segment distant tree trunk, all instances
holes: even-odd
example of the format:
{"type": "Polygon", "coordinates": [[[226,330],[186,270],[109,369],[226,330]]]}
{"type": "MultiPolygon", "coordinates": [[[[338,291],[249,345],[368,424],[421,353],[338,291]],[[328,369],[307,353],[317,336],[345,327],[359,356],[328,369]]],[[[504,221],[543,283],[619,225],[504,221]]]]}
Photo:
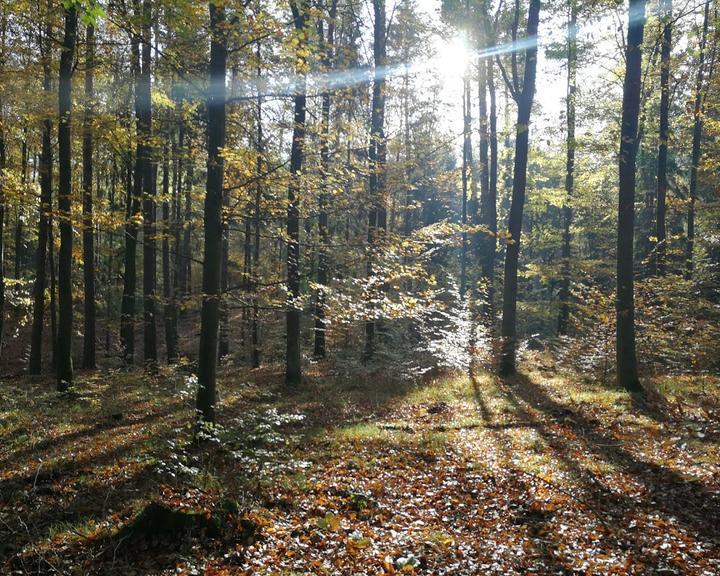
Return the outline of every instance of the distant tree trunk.
{"type": "Polygon", "coordinates": [[[125,229],[124,273],[121,309],[121,321],[120,336],[123,358],[127,364],[132,364],[134,359],[135,329],[135,303],[137,284],[137,266],[136,257],[137,253],[138,221],[140,209],[140,200],[142,192],[143,168],[143,159],[145,155],[144,143],[140,135],[142,131],[142,100],[141,93],[140,36],[134,32],[131,38],[131,64],[135,86],[135,93],[134,102],[137,138],[132,183],[130,190],[130,160],[128,164],[128,187],[127,218],[125,229]]]}
{"type": "MultiPolygon", "coordinates": [[[[42,351],[47,273],[46,266],[48,259],[48,250],[52,251],[52,247],[49,243],[51,233],[50,224],[52,209],[52,176],[53,160],[52,137],[52,119],[47,115],[43,120],[41,142],[41,153],[39,161],[40,187],[40,210],[38,226],[38,241],[35,266],[36,275],[33,287],[33,314],[30,357],[29,362],[29,373],[36,375],[41,374],[42,364],[42,351]]],[[[43,94],[48,97],[52,91],[51,69],[50,65],[52,47],[51,32],[49,24],[43,33],[41,44],[43,75],[43,94]]]]}
{"type": "MultiPolygon", "coordinates": [[[[488,193],[486,201],[481,203],[482,222],[487,228],[489,232],[486,242],[485,251],[481,263],[481,272],[486,284],[485,303],[483,310],[488,328],[492,327],[494,293],[494,278],[497,237],[497,194],[498,160],[497,119],[497,111],[493,61],[489,58],[486,63],[488,92],[490,100],[489,123],[489,164],[488,193]]],[[[488,33],[488,38],[492,37],[488,33]]]]}
{"type": "MultiPolygon", "coordinates": [[[[162,271],[163,279],[164,319],[166,350],[166,356],[168,364],[174,363],[177,358],[177,333],[175,299],[175,288],[171,271],[170,242],[172,230],[170,210],[169,163],[169,152],[167,144],[164,148],[162,171],[162,194],[163,198],[162,211],[163,224],[162,247],[162,271]]],[[[177,180],[177,170],[174,170],[174,185],[177,180]]],[[[174,138],[173,139],[173,149],[175,149],[174,138]]]]}
{"type": "MultiPolygon", "coordinates": [[[[375,283],[373,279],[373,254],[378,238],[378,231],[382,232],[386,231],[385,183],[386,146],[384,128],[385,106],[385,76],[383,70],[386,64],[386,40],[387,34],[385,8],[385,0],[373,0],[374,14],[373,40],[374,72],[372,106],[368,157],[369,163],[369,175],[368,184],[371,206],[368,221],[368,237],[369,251],[367,265],[368,282],[375,283]]],[[[366,336],[364,357],[369,360],[374,354],[376,345],[375,340],[376,322],[373,318],[366,322],[365,329],[366,336]]]]}
{"type": "Polygon", "coordinates": [[[703,26],[700,42],[695,91],[695,99],[693,111],[694,118],[689,189],[689,203],[687,217],[687,232],[685,278],[692,279],[694,268],[695,215],[695,206],[697,195],[697,187],[698,171],[701,158],[701,144],[703,125],[704,104],[703,92],[704,76],[705,54],[709,17],[710,0],[705,3],[703,26]]]}
{"type": "MultiPolygon", "coordinates": [[[[529,145],[529,125],[535,90],[537,55],[537,46],[534,42],[525,50],[525,66],[522,87],[513,89],[518,108],[516,128],[515,157],[513,171],[512,196],[508,225],[508,233],[509,239],[507,243],[504,269],[503,312],[501,332],[502,340],[502,353],[500,367],[500,373],[507,376],[516,372],[516,316],[518,285],[518,265],[523,212],[526,188],[529,145]]],[[[540,7],[540,0],[530,0],[526,38],[536,39],[538,27],[540,7]]]]}
{"type": "Polygon", "coordinates": [[[562,272],[559,298],[558,335],[567,335],[570,314],[569,303],[571,267],[570,263],[571,251],[571,235],[572,209],[571,204],[574,193],[575,159],[575,126],[576,122],[575,105],[577,58],[577,9],[575,0],[569,0],[569,7],[567,58],[567,71],[566,119],[567,125],[566,150],[565,203],[563,207],[562,272]]]}
{"type": "Polygon", "coordinates": [[[21,182],[20,199],[16,206],[15,248],[15,262],[14,279],[20,279],[22,274],[21,270],[24,258],[23,229],[22,208],[26,200],[25,195],[27,188],[27,134],[28,130],[27,125],[23,125],[23,135],[21,145],[21,182]]]}
{"type": "Polygon", "coordinates": [[[71,154],[71,118],[72,100],[71,96],[73,65],[75,57],[78,15],[76,5],[72,4],[69,8],[64,9],[65,21],[59,72],[59,92],[58,96],[59,108],[58,146],[59,168],[59,181],[58,200],[60,237],[61,241],[59,254],[58,291],[59,315],[57,349],[57,387],[60,392],[65,391],[72,385],[73,379],[72,345],[73,327],[72,276],[72,254],[73,234],[71,214],[72,177],[71,154]]]}
{"type": "Polygon", "coordinates": [[[469,220],[468,213],[471,221],[475,211],[469,200],[469,185],[471,177],[472,156],[471,133],[470,83],[469,70],[466,70],[463,81],[463,141],[462,172],[461,176],[462,188],[461,222],[463,229],[461,237],[460,266],[460,296],[464,300],[467,288],[467,261],[468,235],[466,229],[469,220]]]}
{"type": "MultiPolygon", "coordinates": [[[[254,236],[253,259],[253,277],[252,294],[253,302],[251,328],[251,335],[252,351],[251,364],[254,369],[260,366],[259,326],[259,296],[258,292],[259,276],[260,239],[261,216],[262,182],[264,143],[262,115],[262,96],[258,93],[257,100],[257,119],[256,152],[257,156],[256,167],[256,176],[254,206],[254,236]]],[[[261,46],[259,41],[256,52],[257,60],[257,78],[261,77],[261,46]]]]}
{"type": "Polygon", "coordinates": [[[142,61],[140,82],[141,112],[141,130],[139,137],[144,139],[143,176],[142,180],[143,202],[143,303],[144,319],[143,346],[145,364],[153,365],[157,363],[156,300],[156,249],[155,226],[155,181],[154,177],[152,143],[151,72],[151,35],[152,9],[150,0],[143,0],[142,20],[142,61]]]}
{"type": "Polygon", "coordinates": [[[48,240],[48,265],[50,269],[50,309],[51,331],[51,367],[54,372],[57,368],[58,343],[57,345],[58,334],[57,291],[54,236],[54,225],[51,217],[49,221],[48,240]]]}
{"type": "Polygon", "coordinates": [[[182,243],[182,260],[179,266],[179,285],[181,293],[185,296],[191,295],[191,279],[192,263],[191,252],[192,230],[192,192],[194,177],[194,166],[192,146],[192,134],[191,132],[186,135],[187,144],[185,157],[187,162],[187,167],[185,181],[184,214],[183,219],[184,221],[182,243]]]}
{"type": "MultiPolygon", "coordinates": [[[[304,79],[304,56],[296,53],[296,70],[303,75],[303,80],[294,98],[294,123],[290,167],[290,183],[288,189],[288,201],[286,230],[288,238],[287,255],[287,281],[288,299],[286,315],[287,338],[286,343],[286,383],[291,385],[300,384],[302,375],[301,356],[301,337],[300,330],[301,312],[299,300],[300,285],[299,205],[300,179],[303,166],[305,138],[306,100],[304,79]]],[[[295,30],[301,34],[305,33],[307,7],[304,0],[290,1],[295,30]]]]}
{"type": "Polygon", "coordinates": [[[645,0],[630,0],[626,52],[626,66],[623,92],[621,134],[619,157],[619,194],[618,217],[617,266],[617,290],[616,305],[617,323],[616,332],[617,378],[618,384],[630,391],[641,391],[641,387],[638,376],[635,343],[633,259],[634,213],[638,127],[642,73],[642,55],[641,48],[643,40],[645,17],[645,0]]]}
{"type": "MultiPolygon", "coordinates": [[[[323,359],[326,355],[326,342],[325,293],[328,282],[328,246],[329,240],[327,207],[328,197],[327,193],[330,164],[330,120],[331,94],[327,91],[323,94],[322,101],[320,146],[321,166],[321,193],[318,201],[319,207],[319,218],[318,229],[320,246],[318,256],[317,282],[318,288],[316,296],[315,312],[314,357],[323,359]]],[[[329,72],[332,68],[334,41],[335,20],[337,11],[337,0],[332,0],[328,20],[327,37],[323,39],[322,28],[320,33],[323,46],[323,62],[325,71],[329,72]]]]}
{"type": "Polygon", "coordinates": [[[203,273],[203,295],[199,352],[197,407],[203,422],[215,423],[216,379],[218,340],[222,244],[222,216],[224,176],[224,161],[221,153],[226,141],[226,88],[227,34],[224,3],[217,5],[210,1],[209,5],[211,42],[209,70],[209,84],[207,104],[208,116],[208,150],[206,194],[204,205],[204,250],[203,273]]]}
{"type": "Polygon", "coordinates": [[[93,178],[93,137],[92,133],[94,89],[93,85],[94,59],[94,26],[88,25],[86,31],[85,86],[85,107],[83,125],[83,142],[82,146],[83,160],[83,249],[84,295],[84,327],[83,368],[90,369],[95,368],[96,362],[96,332],[95,328],[96,320],[95,293],[95,261],[92,184],[93,178]]]}

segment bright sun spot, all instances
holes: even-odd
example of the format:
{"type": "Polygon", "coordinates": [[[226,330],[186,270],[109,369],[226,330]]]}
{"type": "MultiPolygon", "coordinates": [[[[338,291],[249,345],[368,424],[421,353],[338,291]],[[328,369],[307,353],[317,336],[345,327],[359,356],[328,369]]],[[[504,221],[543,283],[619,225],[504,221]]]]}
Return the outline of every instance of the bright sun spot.
{"type": "Polygon", "coordinates": [[[461,79],[466,70],[470,60],[470,50],[464,35],[456,35],[448,39],[438,39],[436,46],[435,65],[437,72],[443,80],[452,82],[457,79],[461,79]]]}

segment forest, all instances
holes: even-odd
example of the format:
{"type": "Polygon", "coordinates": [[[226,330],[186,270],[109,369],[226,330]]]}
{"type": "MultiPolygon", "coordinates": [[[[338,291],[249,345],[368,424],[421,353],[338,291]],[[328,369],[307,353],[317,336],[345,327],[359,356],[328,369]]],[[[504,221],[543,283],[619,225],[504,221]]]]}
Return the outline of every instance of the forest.
{"type": "Polygon", "coordinates": [[[0,0],[0,574],[79,575],[695,575],[720,575],[720,3],[716,0],[83,0],[0,0]]]}

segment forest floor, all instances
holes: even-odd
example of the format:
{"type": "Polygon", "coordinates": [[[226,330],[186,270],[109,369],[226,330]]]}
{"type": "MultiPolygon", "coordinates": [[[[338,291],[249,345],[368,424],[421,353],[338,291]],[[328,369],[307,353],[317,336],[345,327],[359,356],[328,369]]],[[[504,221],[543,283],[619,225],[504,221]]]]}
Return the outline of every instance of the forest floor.
{"type": "Polygon", "coordinates": [[[558,372],[550,358],[539,356],[526,361],[523,374],[504,381],[482,370],[473,376],[437,375],[416,383],[386,378],[381,370],[354,374],[328,364],[313,364],[302,388],[286,390],[279,368],[226,370],[220,381],[219,429],[201,444],[193,443],[193,380],[181,371],[81,374],[71,394],[59,395],[47,379],[22,378],[0,383],[0,572],[76,574],[484,574],[720,574],[720,378],[668,376],[645,383],[653,389],[644,401],[576,374],[558,372]]]}

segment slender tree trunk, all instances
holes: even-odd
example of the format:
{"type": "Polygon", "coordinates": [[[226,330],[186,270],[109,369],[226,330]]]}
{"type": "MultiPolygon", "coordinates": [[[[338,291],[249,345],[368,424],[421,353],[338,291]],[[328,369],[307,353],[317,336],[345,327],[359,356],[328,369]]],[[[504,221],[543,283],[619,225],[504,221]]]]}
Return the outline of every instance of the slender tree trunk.
{"type": "MultiPolygon", "coordinates": [[[[386,146],[384,128],[385,106],[385,76],[382,71],[386,64],[386,40],[387,34],[385,8],[385,0],[373,0],[374,16],[373,39],[374,73],[370,136],[370,142],[368,154],[369,166],[368,188],[372,205],[369,213],[368,230],[368,239],[369,249],[367,265],[367,275],[369,283],[376,284],[374,280],[373,260],[378,238],[386,229],[385,190],[385,178],[386,146]]],[[[376,320],[372,318],[365,324],[365,359],[371,359],[375,352],[376,320]]]]}
{"type": "Polygon", "coordinates": [[[140,48],[140,36],[134,33],[131,39],[131,59],[135,88],[134,103],[137,135],[136,142],[136,149],[132,180],[130,176],[130,160],[128,160],[127,187],[127,219],[125,227],[124,272],[121,317],[120,339],[124,359],[127,364],[132,364],[134,359],[135,337],[135,306],[137,283],[137,242],[139,225],[140,201],[143,183],[143,159],[145,155],[144,143],[141,136],[142,132],[142,114],[140,48]]]}
{"type": "Polygon", "coordinates": [[[685,278],[692,279],[694,270],[694,246],[696,233],[695,228],[695,207],[697,195],[697,187],[698,173],[701,156],[701,147],[704,109],[703,94],[705,58],[705,52],[709,18],[710,0],[705,3],[703,26],[700,42],[700,51],[698,59],[695,93],[695,100],[693,110],[694,119],[692,145],[689,190],[689,203],[687,215],[687,232],[685,278]]]}
{"type": "Polygon", "coordinates": [[[666,199],[668,187],[667,162],[668,154],[669,128],[670,67],[672,41],[672,0],[661,0],[660,6],[661,12],[661,17],[664,21],[661,55],[661,69],[660,73],[661,89],[658,158],[657,193],[656,220],[656,243],[655,252],[651,260],[654,274],[664,275],[666,270],[666,199]]]}
{"type": "Polygon", "coordinates": [[[209,72],[209,87],[207,104],[208,114],[208,152],[206,193],[204,207],[204,238],[203,295],[199,352],[197,407],[203,422],[215,423],[216,379],[218,341],[222,244],[222,217],[224,174],[224,161],[221,153],[226,141],[226,88],[227,36],[224,4],[217,5],[209,2],[211,42],[209,72]]]}
{"type": "MultiPolygon", "coordinates": [[[[261,217],[262,181],[264,142],[262,116],[262,96],[258,93],[257,102],[257,123],[256,146],[257,161],[254,206],[253,284],[252,289],[253,306],[252,310],[251,333],[252,353],[251,364],[254,369],[260,366],[259,327],[259,295],[258,291],[259,277],[260,237],[261,217]]],[[[257,56],[257,78],[261,77],[261,47],[258,41],[256,56],[257,56]]]]}
{"type": "Polygon", "coordinates": [[[566,119],[567,123],[565,191],[566,196],[563,208],[562,265],[561,281],[559,295],[558,335],[567,335],[570,314],[569,303],[571,266],[570,262],[571,254],[571,237],[572,209],[571,204],[574,194],[575,158],[575,130],[576,118],[575,107],[577,56],[577,43],[576,39],[577,27],[577,11],[575,0],[569,0],[568,38],[567,51],[567,70],[566,119]]]}
{"type": "Polygon", "coordinates": [[[84,327],[83,368],[95,368],[96,362],[96,332],[95,328],[96,320],[95,293],[95,255],[93,227],[93,201],[92,192],[93,170],[93,138],[92,131],[94,90],[93,86],[94,58],[94,26],[88,24],[86,32],[85,85],[85,107],[83,125],[83,143],[82,148],[83,160],[83,241],[84,303],[84,327]]]}
{"type": "MultiPolygon", "coordinates": [[[[50,227],[50,222],[52,210],[52,174],[53,160],[52,137],[52,119],[47,115],[43,120],[41,142],[41,153],[39,161],[40,187],[40,210],[38,228],[38,241],[35,266],[36,274],[33,290],[33,314],[30,357],[29,362],[29,373],[37,375],[41,373],[42,365],[42,352],[47,274],[46,266],[48,259],[48,250],[52,250],[52,245],[48,246],[51,232],[50,227]]],[[[52,46],[49,25],[43,33],[41,43],[43,74],[43,92],[47,97],[52,91],[52,84],[50,63],[52,46]]]]}
{"type": "MultiPolygon", "coordinates": [[[[302,378],[301,353],[301,311],[299,299],[300,289],[299,201],[300,181],[303,165],[305,140],[306,100],[304,78],[304,56],[296,53],[296,70],[303,75],[303,80],[294,98],[294,124],[290,168],[290,183],[288,189],[288,198],[286,230],[288,239],[287,254],[287,281],[288,299],[286,315],[287,338],[286,343],[286,383],[290,385],[300,384],[302,378]]],[[[292,0],[290,4],[293,15],[295,30],[300,34],[304,34],[306,25],[306,6],[304,0],[298,0],[297,4],[292,0]]]]}
{"type": "MultiPolygon", "coordinates": [[[[518,265],[523,212],[526,188],[529,145],[529,125],[535,90],[537,55],[537,46],[534,42],[526,49],[524,76],[521,89],[516,98],[518,107],[516,127],[515,157],[513,171],[512,195],[508,225],[508,239],[506,249],[504,272],[503,303],[503,313],[501,330],[502,342],[502,351],[500,367],[500,375],[510,375],[516,372],[516,317],[518,286],[518,265]]],[[[537,37],[540,7],[540,0],[530,0],[526,38],[533,38],[537,37]]]]}
{"type": "MultiPolygon", "coordinates": [[[[4,253],[5,247],[4,243],[5,209],[5,186],[6,152],[6,148],[4,126],[4,108],[2,100],[0,95],[0,358],[1,358],[4,341],[3,337],[4,331],[5,309],[5,270],[4,253]]],[[[2,27],[3,27],[2,33],[3,39],[2,53],[0,53],[0,64],[4,64],[4,60],[5,18],[3,17],[2,27]]]]}
{"type": "Polygon", "coordinates": [[[72,78],[78,22],[77,10],[74,4],[64,10],[65,16],[65,23],[59,72],[59,121],[58,136],[59,182],[58,200],[60,237],[61,241],[59,257],[58,290],[59,315],[57,349],[57,387],[59,391],[65,391],[72,385],[73,379],[72,345],[73,327],[72,276],[72,254],[73,234],[71,214],[72,177],[71,154],[71,117],[72,101],[71,96],[72,78]]]}
{"type": "Polygon", "coordinates": [[[14,279],[20,279],[22,274],[21,271],[24,259],[22,208],[26,201],[27,179],[27,153],[27,134],[28,130],[27,125],[23,125],[23,134],[21,146],[21,181],[20,198],[17,204],[16,209],[15,246],[15,262],[14,279]]]}
{"type": "Polygon", "coordinates": [[[143,193],[143,317],[144,323],[143,340],[144,362],[151,366],[157,363],[156,297],[157,274],[156,267],[155,206],[156,189],[154,174],[154,165],[152,143],[151,70],[151,35],[152,9],[150,0],[143,0],[142,49],[142,61],[140,81],[140,92],[142,117],[140,137],[144,138],[143,177],[142,189],[143,193]]]}
{"type": "Polygon", "coordinates": [[[634,214],[637,144],[642,75],[642,55],[641,48],[643,39],[645,18],[645,0],[630,0],[626,55],[626,68],[624,80],[619,167],[618,241],[617,246],[617,288],[616,307],[617,321],[616,332],[617,378],[618,384],[630,391],[641,391],[641,387],[638,376],[635,342],[633,257],[634,214]]]}
{"type": "MultiPolygon", "coordinates": [[[[330,120],[331,96],[329,92],[324,92],[322,99],[320,146],[321,166],[321,193],[318,200],[319,208],[319,218],[318,223],[319,243],[317,277],[318,290],[316,295],[315,312],[314,357],[323,359],[326,355],[326,342],[325,293],[328,282],[328,250],[329,239],[327,206],[328,198],[328,182],[330,166],[330,120]]],[[[331,71],[333,58],[335,21],[337,10],[337,0],[333,0],[328,15],[327,38],[321,38],[324,52],[323,57],[325,72],[331,71]]]]}
{"type": "Polygon", "coordinates": [[[460,297],[464,301],[467,288],[467,251],[468,237],[466,228],[468,223],[468,195],[470,175],[471,135],[471,121],[469,105],[469,72],[467,69],[463,81],[463,147],[461,180],[462,186],[461,223],[463,229],[461,237],[460,262],[460,297]]]}
{"type": "MultiPolygon", "coordinates": [[[[171,232],[169,169],[169,152],[167,144],[164,148],[162,171],[162,195],[163,199],[162,208],[163,227],[162,244],[162,271],[163,279],[164,319],[166,350],[166,356],[168,364],[174,363],[177,358],[177,340],[175,303],[174,299],[175,293],[171,269],[170,246],[171,232]]],[[[177,181],[177,171],[174,170],[174,180],[177,181]]],[[[175,146],[173,137],[173,150],[175,146]]]]}
{"type": "MultiPolygon", "coordinates": [[[[497,119],[497,111],[493,61],[489,59],[486,64],[488,92],[490,101],[489,124],[489,162],[488,195],[486,200],[481,207],[482,221],[489,231],[481,264],[481,273],[486,284],[485,303],[483,311],[488,329],[492,327],[494,292],[495,263],[497,239],[497,194],[498,160],[497,119]]],[[[492,37],[488,32],[488,38],[492,37]]]]}

